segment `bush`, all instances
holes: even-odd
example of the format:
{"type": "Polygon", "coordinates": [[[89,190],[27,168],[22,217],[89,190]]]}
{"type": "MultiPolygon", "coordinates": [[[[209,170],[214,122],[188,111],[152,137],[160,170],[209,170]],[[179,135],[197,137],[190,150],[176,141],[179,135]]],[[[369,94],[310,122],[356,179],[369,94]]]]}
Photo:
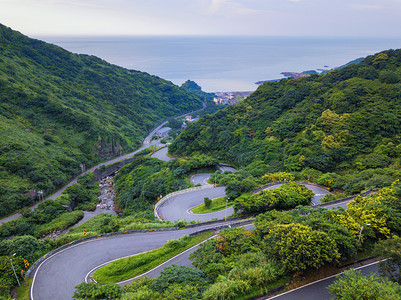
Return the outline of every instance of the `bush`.
{"type": "Polygon", "coordinates": [[[211,208],[210,207],[212,203],[212,200],[210,198],[206,197],[204,199],[204,204],[207,208],[211,208]]]}

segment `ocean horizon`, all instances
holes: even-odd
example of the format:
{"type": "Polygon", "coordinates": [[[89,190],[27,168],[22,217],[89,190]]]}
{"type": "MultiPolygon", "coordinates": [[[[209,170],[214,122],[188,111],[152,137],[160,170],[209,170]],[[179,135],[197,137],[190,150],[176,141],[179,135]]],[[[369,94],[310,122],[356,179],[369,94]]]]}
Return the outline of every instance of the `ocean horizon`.
{"type": "Polygon", "coordinates": [[[401,38],[346,38],[302,37],[266,37],[256,36],[250,37],[220,36],[137,36],[93,37],[47,36],[37,38],[59,46],[75,53],[93,55],[97,56],[111,63],[126,68],[145,72],[155,75],[179,85],[188,80],[196,81],[206,92],[252,91],[256,90],[258,81],[272,80],[284,78],[281,72],[299,72],[311,70],[336,68],[360,57],[365,57],[384,50],[401,48],[401,38]]]}

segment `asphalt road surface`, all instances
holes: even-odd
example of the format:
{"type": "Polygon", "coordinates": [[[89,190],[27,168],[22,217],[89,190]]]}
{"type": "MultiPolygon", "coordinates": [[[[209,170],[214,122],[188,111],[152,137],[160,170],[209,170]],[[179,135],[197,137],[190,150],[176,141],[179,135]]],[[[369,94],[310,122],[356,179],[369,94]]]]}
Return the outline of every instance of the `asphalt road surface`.
{"type": "Polygon", "coordinates": [[[44,261],[38,268],[35,273],[31,289],[31,299],[38,300],[58,300],[71,299],[74,291],[74,287],[84,281],[87,274],[94,268],[111,260],[140,253],[161,247],[168,240],[177,239],[184,235],[207,228],[211,228],[215,225],[206,225],[206,226],[190,229],[158,232],[140,233],[92,240],[69,247],[62,251],[55,254],[44,261]]]}
{"type": "MultiPolygon", "coordinates": [[[[321,300],[330,299],[334,297],[331,295],[327,287],[335,281],[339,275],[335,275],[303,286],[299,288],[284,293],[276,296],[266,298],[266,299],[285,300],[298,300],[302,299],[315,300],[321,300]]],[[[363,266],[354,268],[361,271],[363,275],[368,275],[368,274],[377,272],[378,268],[378,263],[374,263],[363,266]]]]}
{"type": "Polygon", "coordinates": [[[225,187],[218,187],[203,190],[195,191],[190,192],[172,197],[169,199],[159,207],[158,212],[159,216],[165,220],[174,221],[182,220],[191,221],[207,221],[215,218],[218,219],[223,219],[226,215],[229,216],[234,212],[233,208],[228,208],[226,214],[225,210],[220,211],[211,213],[203,214],[195,214],[190,212],[190,210],[199,205],[204,203],[204,198],[207,197],[211,199],[217,198],[225,196],[225,187]]]}
{"type": "Polygon", "coordinates": [[[158,150],[154,152],[151,156],[151,157],[161,159],[159,160],[166,161],[170,161],[174,159],[174,158],[167,156],[168,148],[169,147],[165,147],[163,148],[158,150]]]}
{"type": "Polygon", "coordinates": [[[191,177],[191,183],[195,185],[199,184],[202,185],[211,185],[206,181],[210,178],[211,174],[212,173],[199,173],[201,174],[196,174],[192,176],[191,177]]]}

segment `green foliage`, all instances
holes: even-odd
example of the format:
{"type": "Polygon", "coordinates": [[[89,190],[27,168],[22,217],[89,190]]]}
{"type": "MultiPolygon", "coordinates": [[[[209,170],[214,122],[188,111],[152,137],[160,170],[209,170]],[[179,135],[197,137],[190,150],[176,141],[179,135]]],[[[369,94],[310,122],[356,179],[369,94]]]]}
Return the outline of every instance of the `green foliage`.
{"type": "Polygon", "coordinates": [[[208,282],[208,280],[200,270],[181,266],[173,265],[174,266],[167,267],[163,270],[158,278],[154,279],[147,277],[142,277],[133,281],[130,285],[125,285],[124,289],[127,293],[121,299],[141,299],[145,300],[150,299],[188,299],[193,300],[201,298],[201,294],[208,282]]]}
{"type": "Polygon", "coordinates": [[[397,300],[401,299],[401,286],[395,283],[386,281],[379,277],[374,273],[368,276],[363,276],[360,271],[351,270],[343,272],[345,273],[332,284],[329,287],[330,292],[335,295],[335,299],[365,299],[380,300],[382,299],[397,300]]]}
{"type": "Polygon", "coordinates": [[[151,287],[154,291],[162,292],[170,285],[174,283],[180,285],[190,285],[197,286],[198,290],[203,290],[206,285],[208,284],[208,280],[205,274],[201,270],[188,267],[184,266],[173,265],[165,268],[157,279],[152,282],[151,287]]]}
{"type": "Polygon", "coordinates": [[[379,271],[381,276],[385,277],[389,280],[396,282],[401,285],[401,275],[399,271],[401,268],[401,238],[395,235],[392,239],[382,240],[377,243],[375,247],[375,253],[379,255],[384,259],[387,259],[379,263],[379,271]]]}
{"type": "Polygon", "coordinates": [[[206,208],[210,208],[211,204],[212,204],[212,200],[210,198],[206,197],[204,199],[204,204],[206,208]]]}
{"type": "Polygon", "coordinates": [[[240,255],[228,275],[229,279],[242,280],[248,282],[253,288],[257,287],[262,288],[266,288],[268,284],[273,282],[280,278],[283,275],[284,271],[278,264],[272,261],[267,260],[267,258],[262,252],[258,252],[254,253],[253,252],[240,255]]]}
{"type": "Polygon", "coordinates": [[[265,182],[266,183],[271,183],[283,181],[291,181],[295,180],[295,176],[293,174],[286,172],[279,172],[277,173],[270,173],[263,175],[263,179],[265,182]]]}
{"type": "Polygon", "coordinates": [[[203,295],[203,299],[211,300],[228,299],[232,299],[239,295],[245,294],[246,292],[250,290],[251,286],[248,282],[241,280],[233,280],[226,277],[220,277],[203,295]]]}
{"type": "Polygon", "coordinates": [[[319,200],[321,201],[319,202],[324,203],[336,200],[341,199],[346,197],[346,194],[342,193],[333,194],[329,193],[329,194],[324,195],[324,197],[319,200]]]}
{"type": "Polygon", "coordinates": [[[213,100],[213,99],[215,95],[214,93],[209,93],[203,92],[201,87],[195,82],[190,80],[188,80],[182,84],[181,87],[199,96],[201,96],[207,99],[208,100],[213,100]]]}
{"type": "Polygon", "coordinates": [[[188,178],[190,173],[197,169],[215,167],[218,161],[210,157],[203,155],[199,155],[188,158],[182,158],[173,160],[169,162],[164,162],[155,158],[145,157],[138,158],[133,162],[122,169],[115,178],[115,189],[117,193],[116,201],[119,208],[124,209],[124,213],[127,215],[134,212],[149,211],[157,201],[158,197],[171,193],[175,191],[187,188],[192,186],[188,178]]]}
{"type": "Polygon", "coordinates": [[[99,285],[95,283],[92,282],[88,283],[82,283],[76,286],[74,292],[73,299],[79,300],[88,299],[119,299],[122,293],[122,290],[120,286],[116,284],[99,285]]]}
{"type": "Polygon", "coordinates": [[[35,199],[23,194],[32,189],[41,190],[48,195],[80,173],[80,163],[87,167],[111,157],[130,151],[139,146],[140,142],[147,132],[163,119],[202,107],[202,101],[199,97],[160,78],[141,72],[125,69],[108,63],[94,56],[73,54],[59,47],[29,38],[0,24],[0,99],[0,216],[5,216],[23,207],[32,205],[35,199]]]}
{"type": "Polygon", "coordinates": [[[248,198],[237,198],[235,201],[234,208],[236,212],[249,213],[262,212],[274,209],[284,209],[293,208],[299,205],[310,205],[311,198],[314,194],[311,190],[302,185],[295,183],[288,183],[274,189],[265,190],[248,198]]]}
{"type": "Polygon", "coordinates": [[[336,262],[341,257],[334,241],[325,233],[300,224],[289,224],[287,225],[278,225],[270,229],[269,234],[264,237],[264,249],[268,256],[278,259],[287,272],[294,272],[303,271],[309,268],[315,268],[317,269],[326,263],[336,262]]]}
{"type": "Polygon", "coordinates": [[[18,277],[21,282],[23,279],[21,275],[21,271],[24,267],[24,263],[22,258],[18,257],[0,256],[0,271],[1,275],[0,280],[0,296],[8,296],[12,287],[17,285],[17,282],[11,266],[10,259],[11,258],[18,277]]]}
{"type": "Polygon", "coordinates": [[[69,213],[67,212],[59,216],[48,223],[40,226],[35,230],[35,235],[36,237],[40,237],[45,236],[45,235],[55,231],[61,231],[79,222],[84,216],[84,215],[83,211],[74,211],[76,212],[69,213]]]}
{"type": "MultiPolygon", "coordinates": [[[[303,180],[318,181],[327,186],[331,180],[330,187],[341,189],[350,194],[355,194],[371,187],[384,187],[394,180],[400,178],[399,169],[401,159],[400,136],[401,115],[397,109],[401,103],[401,87],[400,83],[401,65],[401,50],[389,50],[366,58],[357,64],[353,64],[320,76],[313,76],[297,79],[284,79],[277,82],[269,82],[262,85],[244,101],[237,105],[228,107],[213,114],[205,116],[194,124],[190,124],[177,138],[170,147],[170,153],[185,155],[196,153],[206,153],[224,161],[229,161],[238,166],[245,167],[259,161],[268,167],[266,173],[299,172],[303,180]],[[322,172],[330,172],[321,178],[322,172]]],[[[229,188],[230,197],[236,197],[242,192],[239,187],[243,179],[240,179],[229,188]]],[[[264,182],[273,182],[271,177],[264,182]]],[[[281,180],[276,175],[275,181],[281,180]]]]}
{"type": "Polygon", "coordinates": [[[67,212],[65,206],[75,207],[77,204],[84,205],[89,205],[97,202],[97,198],[99,191],[99,187],[92,183],[94,174],[90,173],[79,178],[79,182],[70,186],[63,191],[62,195],[53,200],[47,200],[39,205],[34,211],[25,210],[21,217],[0,225],[0,236],[5,237],[15,235],[32,235],[36,237],[40,237],[54,231],[62,230],[71,226],[83,218],[83,211],[76,211],[71,213],[67,212]]]}
{"type": "Polygon", "coordinates": [[[239,254],[245,253],[249,251],[254,251],[259,249],[256,239],[254,235],[251,231],[244,230],[243,228],[233,228],[231,229],[225,229],[219,233],[215,239],[216,243],[215,245],[218,250],[225,256],[235,256],[239,254]]]}
{"type": "Polygon", "coordinates": [[[102,213],[90,219],[83,224],[79,226],[70,229],[69,232],[71,234],[78,233],[82,233],[85,228],[88,235],[94,235],[118,231],[120,227],[120,224],[118,216],[106,213],[102,213]]]}
{"type": "Polygon", "coordinates": [[[10,256],[16,253],[16,256],[21,257],[25,259],[29,262],[34,262],[37,256],[36,254],[40,252],[45,249],[45,242],[38,240],[32,236],[28,235],[18,236],[11,240],[5,239],[0,242],[0,256],[10,256]]]}
{"type": "Polygon", "coordinates": [[[209,209],[205,204],[202,204],[192,209],[193,214],[194,213],[207,213],[224,210],[226,207],[230,207],[235,203],[232,201],[227,199],[227,197],[219,197],[221,198],[216,198],[210,201],[209,209]]]}
{"type": "Polygon", "coordinates": [[[229,271],[230,268],[223,262],[224,255],[220,252],[216,246],[217,240],[213,239],[201,244],[199,248],[194,252],[190,254],[190,259],[193,265],[197,268],[201,269],[210,279],[215,280],[219,274],[224,274],[229,271]]]}

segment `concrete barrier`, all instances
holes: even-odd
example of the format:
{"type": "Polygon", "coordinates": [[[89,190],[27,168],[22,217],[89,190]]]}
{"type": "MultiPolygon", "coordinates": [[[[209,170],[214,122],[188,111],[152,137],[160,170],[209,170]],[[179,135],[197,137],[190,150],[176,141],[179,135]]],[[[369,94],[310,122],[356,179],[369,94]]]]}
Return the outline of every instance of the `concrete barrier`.
{"type": "Polygon", "coordinates": [[[330,206],[334,204],[341,203],[353,200],[354,199],[359,196],[364,197],[365,197],[371,194],[371,193],[375,191],[371,189],[368,190],[359,194],[335,200],[323,203],[318,204],[313,206],[315,208],[319,207],[323,207],[330,206]]]}
{"type": "Polygon", "coordinates": [[[218,226],[210,228],[207,228],[193,233],[189,234],[189,236],[193,236],[198,235],[211,230],[218,230],[230,228],[237,227],[243,227],[241,226],[252,224],[254,220],[253,219],[251,220],[246,220],[239,222],[235,223],[225,224],[218,226]]]}
{"type": "Polygon", "coordinates": [[[244,217],[239,217],[229,218],[226,220],[215,220],[202,222],[191,224],[185,225],[185,227],[186,229],[191,228],[199,227],[201,226],[215,224],[229,222],[231,221],[242,220],[250,217],[248,216],[244,217]]]}

